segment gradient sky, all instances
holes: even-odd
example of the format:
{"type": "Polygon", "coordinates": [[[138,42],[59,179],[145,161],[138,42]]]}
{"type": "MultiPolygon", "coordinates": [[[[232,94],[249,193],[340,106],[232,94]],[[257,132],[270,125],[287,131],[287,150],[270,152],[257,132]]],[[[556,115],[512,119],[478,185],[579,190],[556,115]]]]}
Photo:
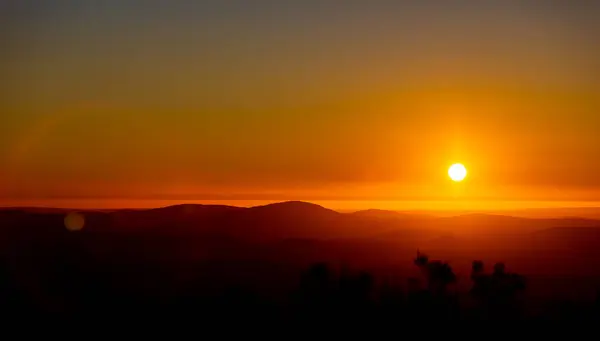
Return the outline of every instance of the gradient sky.
{"type": "Polygon", "coordinates": [[[0,197],[5,199],[42,198],[276,199],[439,200],[600,200],[600,2],[585,1],[261,1],[189,1],[123,0],[39,1],[9,0],[0,2],[0,197]],[[452,162],[463,162],[470,170],[468,181],[459,185],[449,182],[445,171],[452,162]]]}

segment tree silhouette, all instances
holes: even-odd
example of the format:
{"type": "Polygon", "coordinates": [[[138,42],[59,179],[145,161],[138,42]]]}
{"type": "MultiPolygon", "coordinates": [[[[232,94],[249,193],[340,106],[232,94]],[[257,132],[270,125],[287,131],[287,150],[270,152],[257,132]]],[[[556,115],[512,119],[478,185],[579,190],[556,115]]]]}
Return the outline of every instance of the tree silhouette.
{"type": "Polygon", "coordinates": [[[519,317],[520,309],[518,298],[518,294],[526,289],[526,282],[523,276],[513,273],[507,273],[505,264],[500,262],[495,264],[491,275],[484,273],[484,263],[481,261],[473,261],[471,276],[473,286],[470,292],[476,299],[481,308],[483,308],[487,316],[496,319],[515,318],[519,317]]]}
{"type": "Polygon", "coordinates": [[[417,256],[413,262],[424,272],[427,282],[428,290],[434,294],[445,294],[449,285],[456,282],[456,277],[450,265],[446,262],[438,261],[430,261],[428,256],[417,250],[417,256]]]}
{"type": "Polygon", "coordinates": [[[490,287],[490,276],[484,273],[485,267],[482,261],[477,260],[472,262],[472,266],[471,279],[473,283],[473,286],[470,293],[480,300],[486,298],[489,293],[490,287]]]}

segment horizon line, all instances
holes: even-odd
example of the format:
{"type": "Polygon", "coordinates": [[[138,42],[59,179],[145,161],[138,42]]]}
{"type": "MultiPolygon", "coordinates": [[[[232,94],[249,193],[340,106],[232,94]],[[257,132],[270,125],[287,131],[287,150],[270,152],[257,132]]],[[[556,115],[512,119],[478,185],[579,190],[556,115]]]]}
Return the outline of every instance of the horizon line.
{"type": "Polygon", "coordinates": [[[113,200],[166,201],[273,201],[303,201],[307,202],[316,201],[331,201],[350,202],[354,201],[365,202],[369,201],[378,202],[472,202],[476,201],[497,202],[559,202],[572,203],[579,202],[583,203],[590,202],[600,203],[600,198],[563,199],[557,198],[550,198],[546,199],[538,198],[504,198],[484,197],[480,196],[466,198],[448,197],[416,197],[412,198],[408,197],[339,197],[332,196],[300,197],[261,195],[225,195],[171,196],[167,195],[145,196],[105,196],[101,195],[95,196],[39,196],[35,197],[19,196],[4,196],[0,195],[0,201],[25,201],[48,200],[66,201],[67,200],[113,200]]]}
{"type": "Polygon", "coordinates": [[[549,200],[545,201],[525,200],[507,200],[487,201],[485,205],[481,205],[481,201],[455,200],[322,200],[266,200],[256,199],[252,200],[236,199],[188,200],[160,199],[96,199],[92,198],[80,199],[4,199],[0,198],[0,208],[5,209],[42,208],[51,209],[89,210],[148,209],[152,209],[183,205],[216,205],[236,207],[252,207],[289,202],[303,202],[318,205],[335,211],[352,211],[379,210],[405,212],[486,212],[519,211],[553,209],[557,210],[564,209],[600,209],[600,201],[567,201],[549,200]]]}

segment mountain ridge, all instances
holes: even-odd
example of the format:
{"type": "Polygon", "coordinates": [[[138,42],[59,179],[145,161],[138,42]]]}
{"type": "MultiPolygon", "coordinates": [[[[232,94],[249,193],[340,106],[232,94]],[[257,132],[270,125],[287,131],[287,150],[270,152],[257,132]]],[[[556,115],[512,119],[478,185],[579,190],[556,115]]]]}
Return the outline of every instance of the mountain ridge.
{"type": "Polygon", "coordinates": [[[319,239],[394,236],[399,237],[414,234],[418,231],[434,233],[471,234],[523,234],[557,227],[600,227],[600,220],[579,217],[564,219],[559,218],[543,219],[517,217],[506,215],[478,213],[446,217],[436,217],[399,213],[401,212],[374,209],[343,213],[315,204],[303,201],[285,201],[271,204],[249,207],[242,207],[222,205],[187,204],[167,206],[151,209],[124,209],[111,211],[83,210],[13,208],[0,210],[0,225],[9,227],[46,225],[61,229],[64,216],[71,212],[82,214],[86,220],[84,231],[94,232],[111,231],[117,232],[144,231],[151,233],[200,235],[207,234],[229,235],[250,239],[314,238],[319,239]]]}

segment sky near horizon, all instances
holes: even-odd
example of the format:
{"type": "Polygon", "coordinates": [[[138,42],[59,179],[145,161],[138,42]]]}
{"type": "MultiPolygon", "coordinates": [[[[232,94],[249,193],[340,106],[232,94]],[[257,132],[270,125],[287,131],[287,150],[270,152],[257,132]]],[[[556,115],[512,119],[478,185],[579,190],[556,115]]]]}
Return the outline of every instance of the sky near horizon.
{"type": "Polygon", "coordinates": [[[298,1],[181,1],[135,0],[25,1],[8,0],[0,2],[0,161],[0,197],[4,201],[28,199],[95,198],[317,200],[435,200],[600,201],[600,20],[600,3],[587,1],[298,1]],[[460,185],[450,182],[445,171],[452,162],[464,162],[470,174],[460,185]]]}

